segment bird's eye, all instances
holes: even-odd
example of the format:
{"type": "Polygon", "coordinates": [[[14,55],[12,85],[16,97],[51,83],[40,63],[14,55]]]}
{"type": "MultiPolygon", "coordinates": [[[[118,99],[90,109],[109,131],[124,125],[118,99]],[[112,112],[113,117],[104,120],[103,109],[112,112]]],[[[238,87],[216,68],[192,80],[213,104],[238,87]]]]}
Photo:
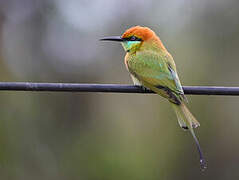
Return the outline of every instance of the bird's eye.
{"type": "Polygon", "coordinates": [[[129,39],[132,41],[136,41],[137,39],[137,37],[133,36],[129,39]]]}

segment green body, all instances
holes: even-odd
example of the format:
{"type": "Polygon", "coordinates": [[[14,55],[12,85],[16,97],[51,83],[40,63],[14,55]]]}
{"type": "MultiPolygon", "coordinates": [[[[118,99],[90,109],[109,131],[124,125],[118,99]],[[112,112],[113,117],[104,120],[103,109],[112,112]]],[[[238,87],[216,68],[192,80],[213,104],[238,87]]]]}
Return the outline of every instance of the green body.
{"type": "Polygon", "coordinates": [[[162,86],[162,89],[158,88],[158,93],[172,102],[179,103],[175,101],[184,99],[184,95],[183,90],[176,71],[175,65],[170,54],[166,51],[157,52],[150,50],[146,50],[142,51],[138,51],[135,53],[129,54],[126,62],[128,69],[133,76],[138,79],[141,84],[151,89],[155,87],[159,87],[162,86]]]}

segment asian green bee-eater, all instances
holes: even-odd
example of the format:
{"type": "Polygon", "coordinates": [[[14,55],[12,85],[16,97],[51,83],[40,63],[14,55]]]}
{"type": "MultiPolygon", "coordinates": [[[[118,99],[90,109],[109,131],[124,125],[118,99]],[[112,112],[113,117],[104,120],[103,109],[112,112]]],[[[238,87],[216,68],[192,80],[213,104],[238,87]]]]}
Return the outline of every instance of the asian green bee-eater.
{"type": "Polygon", "coordinates": [[[185,105],[187,102],[186,98],[176,71],[176,66],[172,56],[167,50],[162,43],[159,37],[150,29],[146,27],[136,26],[125,31],[122,36],[118,36],[108,37],[103,38],[100,40],[115,41],[121,42],[124,49],[126,51],[125,62],[126,67],[130,73],[133,81],[135,85],[141,85],[168,99],[173,108],[175,112],[180,126],[184,129],[189,129],[196,143],[200,158],[200,164],[202,169],[206,169],[206,163],[197,138],[195,134],[193,129],[199,126],[199,123],[185,105]]]}

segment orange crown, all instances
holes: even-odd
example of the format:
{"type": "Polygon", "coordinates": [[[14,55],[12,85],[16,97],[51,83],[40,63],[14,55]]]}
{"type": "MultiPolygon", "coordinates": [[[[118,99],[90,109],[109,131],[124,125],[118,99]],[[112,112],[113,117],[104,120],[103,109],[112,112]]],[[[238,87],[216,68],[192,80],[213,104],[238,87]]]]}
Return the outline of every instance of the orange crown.
{"type": "Polygon", "coordinates": [[[135,36],[143,40],[144,41],[149,40],[147,39],[151,39],[151,38],[156,36],[157,37],[155,34],[150,28],[138,26],[133,26],[135,27],[132,27],[127,30],[123,33],[122,38],[127,38],[133,36],[135,36]]]}

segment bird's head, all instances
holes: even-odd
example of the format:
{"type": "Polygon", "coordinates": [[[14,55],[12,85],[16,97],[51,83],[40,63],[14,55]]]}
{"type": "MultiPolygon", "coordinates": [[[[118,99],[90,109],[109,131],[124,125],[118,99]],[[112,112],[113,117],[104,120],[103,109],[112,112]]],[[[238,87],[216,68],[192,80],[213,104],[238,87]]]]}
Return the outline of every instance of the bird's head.
{"type": "Polygon", "coordinates": [[[122,45],[126,52],[134,53],[135,52],[140,49],[142,45],[148,42],[149,46],[151,43],[153,47],[159,45],[163,47],[163,46],[160,40],[153,31],[149,28],[148,27],[134,26],[127,30],[121,35],[123,36],[116,36],[106,37],[99,40],[106,41],[117,41],[122,43],[122,45]]]}

